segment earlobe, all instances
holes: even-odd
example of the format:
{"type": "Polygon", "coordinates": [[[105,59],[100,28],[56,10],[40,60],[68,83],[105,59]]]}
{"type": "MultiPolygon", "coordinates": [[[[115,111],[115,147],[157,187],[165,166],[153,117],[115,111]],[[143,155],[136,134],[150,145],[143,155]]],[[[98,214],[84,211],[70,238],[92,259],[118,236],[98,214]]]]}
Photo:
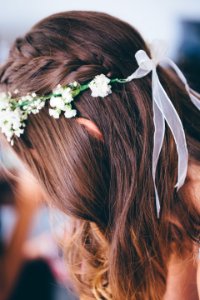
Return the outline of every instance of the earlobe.
{"type": "Polygon", "coordinates": [[[101,140],[103,140],[103,136],[96,124],[92,121],[91,120],[79,117],[75,119],[77,120],[76,121],[80,124],[85,126],[88,131],[89,132],[94,136],[101,140]]]}

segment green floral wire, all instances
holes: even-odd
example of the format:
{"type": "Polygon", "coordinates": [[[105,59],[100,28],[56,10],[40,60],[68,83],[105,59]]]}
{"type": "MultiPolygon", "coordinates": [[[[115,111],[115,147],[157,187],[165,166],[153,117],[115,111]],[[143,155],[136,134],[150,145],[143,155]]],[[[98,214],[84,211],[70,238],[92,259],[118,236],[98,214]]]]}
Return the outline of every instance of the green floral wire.
{"type": "MultiPolygon", "coordinates": [[[[17,99],[12,99],[13,110],[14,109],[16,109],[18,107],[23,107],[30,104],[35,102],[38,99],[42,100],[40,101],[45,101],[49,99],[54,96],[55,97],[59,97],[63,96],[60,94],[50,93],[47,95],[40,96],[36,94],[31,101],[27,100],[21,101],[23,102],[18,102],[17,99]]],[[[70,83],[63,88],[68,88],[66,87],[72,88],[72,94],[73,98],[74,98],[80,94],[82,92],[89,89],[89,84],[91,82],[87,82],[89,83],[84,84],[78,86],[78,88],[73,89],[70,83]]],[[[120,79],[116,78],[114,79],[110,79],[110,83],[125,83],[128,81],[125,79],[120,79]]]]}

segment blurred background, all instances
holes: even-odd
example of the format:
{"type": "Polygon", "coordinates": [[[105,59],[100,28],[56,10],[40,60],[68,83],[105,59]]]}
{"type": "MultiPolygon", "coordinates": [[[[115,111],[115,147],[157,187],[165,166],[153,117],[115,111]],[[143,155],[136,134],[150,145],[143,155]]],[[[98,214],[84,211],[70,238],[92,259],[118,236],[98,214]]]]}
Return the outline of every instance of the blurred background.
{"type": "MultiPolygon", "coordinates": [[[[43,203],[44,196],[37,185],[30,176],[28,183],[24,178],[25,170],[14,154],[0,141],[0,300],[19,300],[28,299],[47,300],[78,299],[71,292],[70,284],[63,261],[63,256],[57,239],[51,229],[49,213],[49,209],[43,203]],[[21,199],[16,199],[14,192],[18,188],[21,192],[21,199]],[[19,174],[23,179],[16,185],[16,178],[19,174]]],[[[91,10],[107,12],[129,22],[141,32],[145,39],[149,42],[155,39],[162,39],[166,41],[169,50],[169,54],[177,63],[186,76],[192,88],[200,92],[200,0],[170,0],[166,1],[152,0],[106,0],[55,0],[37,0],[33,1],[17,0],[1,0],[0,19],[0,65],[5,61],[11,45],[16,37],[22,36],[30,27],[43,18],[53,13],[69,10],[91,10]]],[[[54,228],[58,228],[59,236],[63,237],[65,230],[61,230],[68,222],[67,218],[62,216],[59,212],[53,211],[53,215],[59,220],[54,228]]]]}
{"type": "MultiPolygon", "coordinates": [[[[191,76],[189,66],[195,61],[194,65],[195,69],[199,68],[200,54],[200,0],[170,0],[166,1],[152,0],[126,0],[120,1],[108,0],[75,0],[71,1],[67,0],[59,0],[55,1],[49,0],[37,0],[29,2],[24,0],[1,0],[0,21],[0,64],[6,59],[10,46],[16,37],[23,35],[30,27],[43,18],[53,13],[68,10],[90,10],[103,11],[128,21],[140,31],[147,41],[151,41],[154,39],[164,39],[168,45],[170,56],[177,60],[190,78],[191,76]]],[[[196,83],[191,85],[196,88],[196,83]]],[[[191,82],[196,81],[192,77],[191,82]]],[[[196,77],[196,71],[195,73],[193,77],[196,77]]]]}

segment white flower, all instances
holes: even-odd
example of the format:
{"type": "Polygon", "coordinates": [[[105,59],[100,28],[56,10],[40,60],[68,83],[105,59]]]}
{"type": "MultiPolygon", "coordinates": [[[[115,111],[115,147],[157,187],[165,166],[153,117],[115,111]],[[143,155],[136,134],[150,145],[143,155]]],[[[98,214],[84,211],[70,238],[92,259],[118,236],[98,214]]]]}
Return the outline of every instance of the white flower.
{"type": "Polygon", "coordinates": [[[53,88],[53,92],[52,90],[53,94],[60,95],[62,95],[63,89],[63,87],[59,84],[60,85],[56,85],[58,86],[54,89],[53,88]]]}
{"type": "Polygon", "coordinates": [[[34,98],[33,95],[27,94],[26,96],[22,96],[21,99],[23,101],[29,101],[29,102],[33,101],[34,98]]]}
{"type": "Polygon", "coordinates": [[[0,126],[2,133],[4,133],[8,141],[14,143],[12,141],[13,136],[15,135],[19,137],[23,132],[25,130],[20,127],[22,127],[24,123],[25,117],[22,112],[19,108],[14,109],[16,110],[11,110],[9,107],[8,109],[0,111],[0,126]]]}
{"type": "Polygon", "coordinates": [[[8,95],[5,93],[0,93],[0,110],[5,109],[9,107],[9,103],[10,99],[8,95]]]}
{"type": "Polygon", "coordinates": [[[70,83],[70,85],[72,88],[76,88],[80,86],[80,85],[77,81],[73,81],[75,82],[70,83]]]}
{"type": "Polygon", "coordinates": [[[105,97],[113,92],[111,90],[111,85],[109,85],[110,81],[110,79],[108,78],[103,74],[95,76],[95,77],[88,85],[92,92],[91,96],[92,95],[94,97],[105,97]]]}
{"type": "Polygon", "coordinates": [[[39,113],[39,109],[35,108],[36,109],[32,109],[31,112],[31,113],[35,114],[39,113]]]}
{"type": "Polygon", "coordinates": [[[65,114],[64,112],[65,118],[71,118],[76,116],[77,111],[74,109],[68,109],[70,108],[66,109],[65,114]]]}
{"type": "Polygon", "coordinates": [[[13,130],[11,128],[7,127],[3,127],[1,128],[3,135],[4,133],[6,137],[8,142],[10,142],[14,134],[13,130]]]}
{"type": "Polygon", "coordinates": [[[62,96],[65,102],[65,103],[69,103],[73,101],[72,91],[71,88],[67,87],[68,88],[63,89],[62,96]]]}
{"type": "Polygon", "coordinates": [[[17,137],[21,137],[19,136],[24,133],[24,129],[20,128],[16,130],[15,129],[14,133],[17,137]]]}
{"type": "Polygon", "coordinates": [[[10,116],[9,121],[12,126],[12,127],[14,130],[18,130],[21,126],[21,117],[20,110],[16,109],[16,110],[10,113],[10,116]]]}
{"type": "Polygon", "coordinates": [[[61,111],[56,109],[49,109],[49,115],[55,118],[56,119],[58,119],[60,115],[61,111]]]}
{"type": "Polygon", "coordinates": [[[40,109],[42,109],[44,107],[45,103],[44,101],[43,101],[39,98],[35,98],[30,104],[23,106],[23,108],[27,113],[31,113],[35,114],[39,113],[40,109]]]}
{"type": "Polygon", "coordinates": [[[16,96],[19,92],[19,90],[17,89],[16,90],[15,88],[14,93],[16,96]]]}
{"type": "Polygon", "coordinates": [[[39,109],[42,109],[45,105],[45,101],[41,101],[41,102],[38,106],[39,109]]]}
{"type": "Polygon", "coordinates": [[[45,106],[45,102],[43,99],[43,101],[40,99],[38,99],[36,104],[36,108],[39,110],[40,110],[45,106]]]}
{"type": "MultiPolygon", "coordinates": [[[[55,95],[59,95],[62,99],[63,97],[63,101],[66,103],[69,103],[73,101],[72,90],[70,87],[63,87],[60,85],[59,85],[53,90],[53,94],[55,95]]],[[[57,96],[56,98],[58,98],[57,96]]]]}
{"type": "MultiPolygon", "coordinates": [[[[39,112],[45,105],[45,100],[35,97],[36,98],[32,98],[31,102],[29,97],[28,99],[25,96],[23,102],[22,99],[19,99],[18,103],[21,105],[21,109],[25,112],[24,113],[30,114],[31,113],[35,114],[39,113],[39,112]],[[28,101],[28,104],[27,102],[28,101]]],[[[36,96],[36,94],[32,94],[32,96],[36,96]]]]}
{"type": "Polygon", "coordinates": [[[54,107],[58,109],[63,110],[65,109],[65,103],[62,97],[56,97],[52,96],[50,100],[50,106],[54,108],[54,107]]]}
{"type": "Polygon", "coordinates": [[[2,127],[3,125],[7,127],[9,126],[13,128],[14,129],[18,129],[21,125],[21,114],[19,109],[15,109],[14,111],[10,110],[6,110],[1,112],[0,117],[1,115],[1,119],[0,123],[2,127]]]}

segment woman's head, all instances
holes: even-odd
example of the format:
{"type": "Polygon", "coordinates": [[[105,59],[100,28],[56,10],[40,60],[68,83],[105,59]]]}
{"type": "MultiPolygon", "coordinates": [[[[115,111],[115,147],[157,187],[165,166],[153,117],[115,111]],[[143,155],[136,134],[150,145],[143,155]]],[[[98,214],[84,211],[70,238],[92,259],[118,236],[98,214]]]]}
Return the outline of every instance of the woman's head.
{"type": "MultiPolygon", "coordinates": [[[[196,240],[199,215],[193,206],[188,206],[189,199],[174,190],[177,176],[177,157],[175,144],[169,129],[167,127],[156,178],[162,209],[160,221],[156,219],[153,179],[151,167],[154,129],[152,109],[151,75],[135,80],[125,85],[115,84],[111,94],[104,99],[90,97],[90,91],[85,91],[73,103],[78,112],[77,118],[65,119],[63,115],[57,120],[49,116],[47,106],[38,114],[29,116],[25,132],[21,138],[15,141],[15,150],[45,185],[52,199],[53,204],[73,218],[73,237],[67,251],[68,261],[74,274],[81,293],[91,299],[110,299],[110,292],[114,299],[161,299],[165,290],[167,269],[165,255],[169,256],[172,242],[178,249],[182,244],[182,238],[196,240]],[[89,124],[82,119],[90,120],[89,124]]],[[[74,81],[82,83],[87,82],[102,73],[110,77],[127,78],[137,67],[135,53],[142,48],[150,55],[149,49],[138,32],[126,23],[104,13],[72,11],[51,16],[35,25],[25,37],[17,39],[12,48],[8,60],[0,71],[0,90],[13,93],[17,88],[20,96],[35,91],[38,95],[50,93],[58,84],[65,85],[74,81]]],[[[182,120],[186,134],[191,159],[200,160],[200,128],[199,113],[189,100],[188,96],[182,85],[171,73],[158,66],[159,76],[182,120]],[[191,114],[194,121],[191,125],[191,114]]]]}

